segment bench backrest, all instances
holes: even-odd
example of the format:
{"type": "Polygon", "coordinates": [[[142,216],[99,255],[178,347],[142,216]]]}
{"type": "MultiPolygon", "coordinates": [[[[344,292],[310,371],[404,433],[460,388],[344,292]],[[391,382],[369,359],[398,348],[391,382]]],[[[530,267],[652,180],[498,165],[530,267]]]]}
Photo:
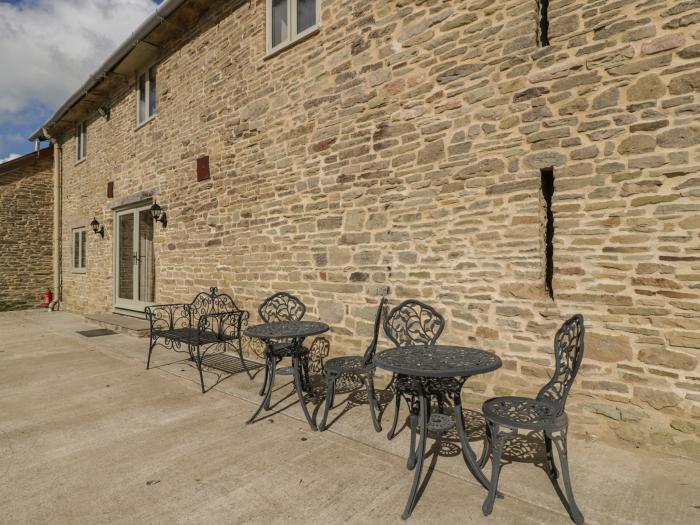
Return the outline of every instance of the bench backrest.
{"type": "Polygon", "coordinates": [[[211,287],[209,292],[201,292],[195,298],[187,307],[190,317],[190,322],[192,327],[197,327],[199,319],[202,315],[217,313],[238,311],[240,310],[231,297],[226,294],[219,294],[217,287],[211,287]]]}

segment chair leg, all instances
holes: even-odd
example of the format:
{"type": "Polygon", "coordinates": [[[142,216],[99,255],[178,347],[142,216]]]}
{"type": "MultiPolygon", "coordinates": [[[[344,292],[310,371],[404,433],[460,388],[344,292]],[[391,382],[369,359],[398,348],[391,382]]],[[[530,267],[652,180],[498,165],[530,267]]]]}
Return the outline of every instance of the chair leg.
{"type": "Polygon", "coordinates": [[[367,383],[368,401],[370,409],[370,413],[372,418],[373,425],[376,432],[381,432],[382,428],[377,415],[378,409],[377,402],[375,398],[374,385],[373,378],[374,372],[370,371],[367,375],[366,381],[367,383]]]}
{"type": "Polygon", "coordinates": [[[546,431],[544,436],[546,451],[546,466],[551,477],[556,480],[560,477],[553,458],[552,440],[546,431]]]}
{"type": "Polygon", "coordinates": [[[302,358],[301,363],[303,372],[302,379],[302,383],[305,390],[311,391],[310,379],[309,374],[309,367],[308,354],[302,358]]]}
{"type": "Polygon", "coordinates": [[[490,456],[491,452],[491,441],[490,428],[488,424],[489,423],[485,423],[485,430],[484,443],[482,452],[481,456],[478,461],[479,468],[483,469],[487,462],[490,456]]]}
{"type": "Polygon", "coordinates": [[[148,370],[150,367],[151,356],[154,348],[156,339],[152,338],[151,336],[149,344],[149,348],[147,360],[147,364],[146,369],[148,370]]]}
{"type": "Polygon", "coordinates": [[[517,432],[509,433],[501,433],[498,424],[488,421],[492,443],[492,473],[489,485],[489,492],[482,506],[482,511],[485,516],[490,515],[493,509],[494,502],[497,495],[497,489],[501,466],[501,458],[504,446],[506,441],[517,432]]]}
{"type": "Polygon", "coordinates": [[[410,441],[410,447],[409,454],[407,460],[407,469],[411,470],[415,467],[417,459],[416,442],[417,435],[418,431],[418,424],[419,414],[418,414],[415,406],[411,406],[410,423],[410,428],[411,432],[410,441]]]}
{"type": "Polygon", "coordinates": [[[390,381],[388,384],[387,383],[386,390],[390,390],[393,386],[395,382],[396,376],[396,374],[392,374],[392,376],[390,381]]]}
{"type": "Polygon", "coordinates": [[[263,384],[259,392],[260,397],[261,396],[265,395],[269,372],[269,367],[267,363],[266,364],[264,374],[264,379],[263,384]]]}
{"type": "Polygon", "coordinates": [[[401,401],[401,395],[397,390],[395,393],[395,409],[393,421],[392,426],[390,430],[387,435],[387,439],[391,440],[395,435],[396,430],[398,423],[401,401]]]}
{"type": "Polygon", "coordinates": [[[197,345],[196,350],[196,362],[195,360],[199,373],[200,379],[202,392],[203,394],[205,393],[205,389],[203,377],[202,364],[202,360],[199,347],[197,345]]]}
{"type": "Polygon", "coordinates": [[[276,357],[272,356],[270,363],[269,389],[269,393],[264,403],[264,410],[270,410],[270,405],[271,393],[274,385],[274,381],[276,373],[276,366],[278,362],[276,357]]]}
{"type": "Polygon", "coordinates": [[[564,486],[571,519],[578,525],[584,525],[584,518],[575,501],[571,485],[568,463],[567,440],[567,428],[560,430],[558,436],[555,437],[551,431],[547,431],[548,436],[554,443],[557,449],[561,467],[564,486]]]}
{"type": "Polygon", "coordinates": [[[242,340],[239,336],[237,340],[238,341],[238,345],[236,345],[236,349],[240,359],[242,365],[245,370],[246,373],[252,381],[253,377],[248,367],[243,355],[242,350],[242,340]]]}
{"type": "Polygon", "coordinates": [[[326,380],[327,386],[326,391],[326,395],[324,413],[321,422],[319,426],[319,431],[324,431],[326,428],[327,417],[332,407],[333,403],[335,388],[336,375],[332,374],[328,374],[326,380]]]}

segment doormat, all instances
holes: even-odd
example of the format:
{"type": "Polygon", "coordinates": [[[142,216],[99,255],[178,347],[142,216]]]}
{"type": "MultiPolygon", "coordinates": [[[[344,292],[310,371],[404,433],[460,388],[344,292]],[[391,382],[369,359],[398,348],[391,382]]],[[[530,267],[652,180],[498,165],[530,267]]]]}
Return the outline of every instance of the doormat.
{"type": "Polygon", "coordinates": [[[94,330],[78,331],[76,332],[82,336],[89,337],[98,337],[102,336],[113,335],[117,332],[107,329],[92,329],[94,330]]]}

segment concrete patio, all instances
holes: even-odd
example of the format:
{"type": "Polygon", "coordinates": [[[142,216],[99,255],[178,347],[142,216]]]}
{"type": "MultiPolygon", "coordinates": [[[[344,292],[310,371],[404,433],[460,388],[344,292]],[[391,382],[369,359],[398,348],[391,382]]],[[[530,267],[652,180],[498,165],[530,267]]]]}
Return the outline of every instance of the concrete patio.
{"type": "MultiPolygon", "coordinates": [[[[399,523],[412,478],[404,465],[409,439],[405,431],[392,441],[373,431],[366,405],[354,406],[323,433],[311,433],[293,396],[283,401],[255,425],[244,424],[256,407],[262,376],[251,383],[243,373],[228,377],[205,395],[200,394],[196,369],[178,355],[158,348],[154,354],[156,369],[145,371],[146,340],[123,334],[86,338],[75,332],[96,327],[79,316],[60,312],[29,311],[0,313],[0,520],[3,524],[194,523],[399,523]]],[[[697,523],[700,518],[699,464],[678,458],[661,457],[643,449],[623,449],[602,443],[571,439],[569,448],[574,490],[587,524],[668,524],[697,523]]],[[[410,523],[567,524],[571,522],[543,470],[528,462],[514,461],[503,468],[500,487],[505,496],[488,519],[480,514],[485,491],[471,478],[461,457],[445,446],[412,516],[410,523]]],[[[274,399],[281,400],[291,389],[281,380],[274,399]]],[[[204,380],[212,385],[218,377],[209,371],[204,380]]],[[[478,405],[466,401],[467,408],[478,411],[478,405]]],[[[343,411],[337,407],[330,420],[343,411]]]]}

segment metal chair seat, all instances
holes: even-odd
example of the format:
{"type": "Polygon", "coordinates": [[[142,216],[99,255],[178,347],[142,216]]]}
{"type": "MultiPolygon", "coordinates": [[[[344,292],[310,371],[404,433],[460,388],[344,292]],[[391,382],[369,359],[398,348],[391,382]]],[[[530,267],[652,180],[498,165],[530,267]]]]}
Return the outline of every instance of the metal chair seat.
{"type": "Polygon", "coordinates": [[[324,431],[326,427],[327,417],[334,404],[336,381],[344,375],[354,375],[360,377],[367,389],[368,402],[374,428],[377,432],[382,431],[378,416],[379,406],[374,393],[373,377],[376,367],[372,362],[377,346],[379,331],[386,298],[382,297],[379,303],[375,317],[374,324],[373,337],[363,356],[343,356],[330,359],[323,364],[327,385],[326,389],[325,406],[319,430],[324,431]]]}
{"type": "Polygon", "coordinates": [[[567,425],[568,419],[566,413],[560,411],[556,404],[545,399],[540,400],[523,397],[495,397],[484,403],[482,409],[486,418],[494,422],[507,427],[538,431],[563,428],[567,425]]]}
{"type": "MultiPolygon", "coordinates": [[[[206,331],[201,332],[194,328],[176,328],[178,329],[166,330],[154,330],[152,335],[165,338],[182,343],[195,346],[206,344],[211,344],[227,340],[226,338],[220,337],[217,333],[206,331]]],[[[227,339],[234,339],[231,337],[227,339]]]]}
{"type": "Polygon", "coordinates": [[[363,356],[343,356],[330,359],[324,363],[324,369],[327,374],[341,375],[344,374],[361,374],[366,373],[375,368],[372,363],[366,364],[363,356]]]}

